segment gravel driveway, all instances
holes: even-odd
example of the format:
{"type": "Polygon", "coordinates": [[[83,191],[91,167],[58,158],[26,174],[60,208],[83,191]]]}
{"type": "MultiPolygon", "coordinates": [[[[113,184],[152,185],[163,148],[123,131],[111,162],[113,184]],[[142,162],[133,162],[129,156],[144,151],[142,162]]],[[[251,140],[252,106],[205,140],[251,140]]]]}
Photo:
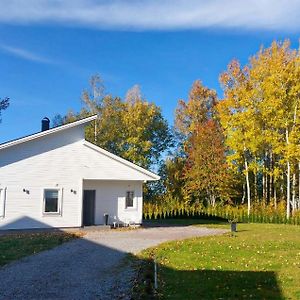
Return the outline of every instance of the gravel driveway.
{"type": "Polygon", "coordinates": [[[83,238],[66,243],[51,250],[42,252],[0,268],[0,299],[125,299],[130,299],[131,281],[134,275],[134,271],[124,259],[127,253],[137,253],[144,249],[166,241],[183,239],[191,237],[225,233],[225,230],[188,226],[170,227],[149,228],[124,231],[90,231],[83,238]]]}

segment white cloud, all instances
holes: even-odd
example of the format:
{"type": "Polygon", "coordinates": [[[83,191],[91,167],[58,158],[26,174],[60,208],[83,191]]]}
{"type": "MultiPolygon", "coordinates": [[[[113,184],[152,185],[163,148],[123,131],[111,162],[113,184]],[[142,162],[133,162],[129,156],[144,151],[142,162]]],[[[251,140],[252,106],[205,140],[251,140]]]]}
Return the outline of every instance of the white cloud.
{"type": "Polygon", "coordinates": [[[16,24],[49,23],[59,23],[76,26],[85,26],[103,29],[152,30],[167,30],[190,29],[216,27],[217,28],[234,28],[243,29],[266,30],[300,31],[300,0],[294,0],[105,0],[0,0],[0,22],[16,24]]]}
{"type": "Polygon", "coordinates": [[[28,51],[24,49],[18,48],[13,46],[0,44],[0,50],[1,50],[5,52],[21,58],[27,60],[42,63],[51,64],[54,63],[50,60],[44,57],[38,55],[32,52],[28,51]]]}

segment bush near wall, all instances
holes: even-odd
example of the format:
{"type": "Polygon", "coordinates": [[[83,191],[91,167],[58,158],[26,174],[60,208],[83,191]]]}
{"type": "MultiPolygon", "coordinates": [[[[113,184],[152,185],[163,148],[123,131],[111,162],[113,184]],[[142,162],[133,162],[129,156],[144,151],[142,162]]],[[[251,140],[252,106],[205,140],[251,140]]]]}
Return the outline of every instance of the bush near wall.
{"type": "Polygon", "coordinates": [[[265,223],[288,224],[300,225],[300,211],[295,212],[289,219],[287,219],[285,209],[286,205],[286,201],[281,201],[275,206],[272,204],[258,203],[254,203],[251,208],[251,212],[249,216],[247,214],[247,205],[241,205],[236,206],[228,205],[216,205],[215,207],[205,206],[203,204],[195,203],[185,203],[177,201],[167,202],[160,201],[162,202],[148,202],[144,203],[143,213],[144,219],[157,219],[183,217],[202,217],[209,218],[216,217],[232,221],[247,223],[265,223]]]}

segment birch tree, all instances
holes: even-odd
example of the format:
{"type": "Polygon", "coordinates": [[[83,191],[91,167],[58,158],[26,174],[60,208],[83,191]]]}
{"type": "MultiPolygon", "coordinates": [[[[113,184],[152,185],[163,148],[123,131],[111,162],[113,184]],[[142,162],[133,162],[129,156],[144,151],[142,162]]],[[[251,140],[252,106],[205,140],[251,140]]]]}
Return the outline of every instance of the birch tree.
{"type": "Polygon", "coordinates": [[[296,182],[295,178],[299,159],[299,105],[300,93],[299,52],[290,48],[289,41],[282,43],[273,42],[270,48],[262,49],[250,59],[249,63],[243,68],[235,60],[228,66],[228,70],[221,75],[221,82],[224,88],[224,100],[219,104],[220,118],[226,134],[226,142],[233,152],[227,157],[236,164],[244,157],[244,171],[247,185],[248,215],[250,211],[251,193],[250,188],[249,173],[254,174],[254,186],[257,180],[255,172],[260,171],[262,175],[262,201],[270,201],[272,194],[276,199],[276,182],[281,179],[281,187],[284,183],[281,178],[284,171],[286,175],[286,214],[289,219],[291,205],[295,210],[296,194],[296,182]]]}
{"type": "Polygon", "coordinates": [[[250,146],[252,134],[250,129],[254,129],[253,122],[253,112],[250,108],[248,98],[249,100],[249,91],[251,91],[248,80],[249,76],[249,71],[247,67],[243,68],[240,65],[238,61],[234,60],[228,66],[227,71],[223,72],[219,78],[224,90],[224,99],[219,103],[218,108],[221,123],[224,129],[226,140],[226,144],[231,150],[227,158],[231,166],[235,168],[242,168],[244,173],[246,184],[247,197],[248,215],[250,214],[251,204],[251,192],[249,174],[249,164],[252,159],[251,147],[250,146]]]}
{"type": "MultiPolygon", "coordinates": [[[[270,48],[261,50],[251,61],[251,78],[255,83],[256,91],[263,95],[260,111],[263,116],[263,121],[269,138],[268,142],[272,149],[272,151],[280,157],[280,163],[286,165],[286,202],[287,206],[286,211],[287,218],[290,218],[291,196],[291,180],[292,176],[291,172],[295,170],[296,159],[298,154],[295,147],[297,142],[294,137],[299,134],[298,126],[299,122],[298,113],[299,115],[299,99],[300,93],[299,78],[299,53],[295,50],[291,50],[289,40],[282,43],[273,42],[270,48]]],[[[295,188],[293,179],[293,194],[295,188]]]]}

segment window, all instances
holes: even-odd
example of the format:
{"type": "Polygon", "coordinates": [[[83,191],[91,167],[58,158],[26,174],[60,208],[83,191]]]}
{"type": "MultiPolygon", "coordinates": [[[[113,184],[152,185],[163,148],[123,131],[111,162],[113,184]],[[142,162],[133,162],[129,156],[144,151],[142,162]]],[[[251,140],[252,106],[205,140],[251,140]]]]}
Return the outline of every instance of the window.
{"type": "Polygon", "coordinates": [[[6,193],[6,188],[4,188],[0,187],[0,219],[2,216],[2,219],[5,215],[5,209],[6,193]]]}
{"type": "Polygon", "coordinates": [[[60,214],[60,207],[61,203],[60,198],[61,190],[57,189],[45,189],[44,192],[43,214],[60,214]]]}
{"type": "Polygon", "coordinates": [[[126,194],[126,201],[125,206],[126,210],[128,208],[133,208],[134,204],[133,206],[134,202],[133,204],[134,200],[133,202],[134,198],[134,191],[127,191],[126,194]]]}

